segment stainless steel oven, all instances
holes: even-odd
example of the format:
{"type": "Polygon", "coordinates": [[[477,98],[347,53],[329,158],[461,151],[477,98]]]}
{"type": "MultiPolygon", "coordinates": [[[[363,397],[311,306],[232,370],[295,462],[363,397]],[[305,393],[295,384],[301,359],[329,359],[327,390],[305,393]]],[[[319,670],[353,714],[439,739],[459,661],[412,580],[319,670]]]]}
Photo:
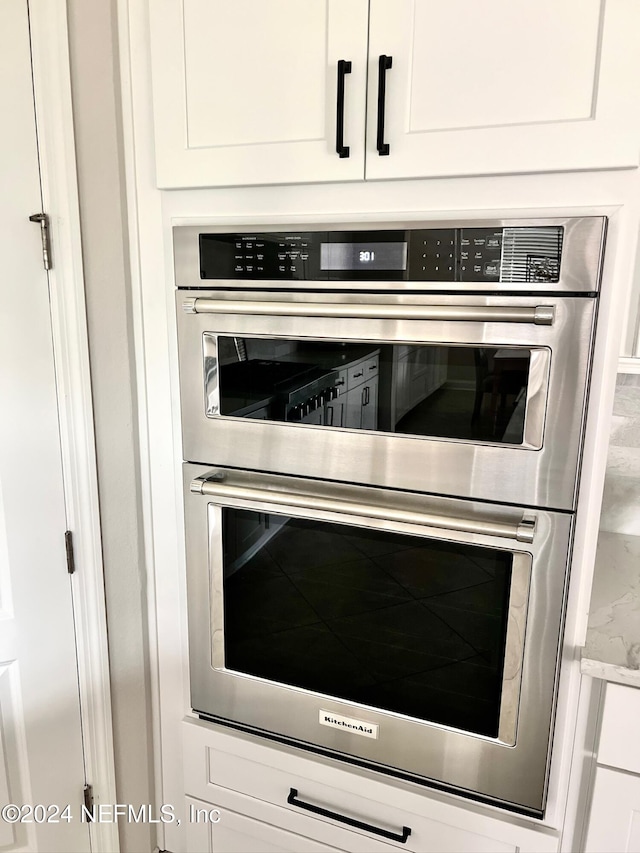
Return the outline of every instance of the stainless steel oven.
{"type": "Polygon", "coordinates": [[[537,814],[543,813],[556,670],[572,522],[570,514],[466,501],[188,464],[184,466],[192,703],[197,713],[362,761],[387,771],[407,775],[537,814]]]}
{"type": "Polygon", "coordinates": [[[427,223],[344,224],[339,228],[283,226],[232,233],[222,228],[176,227],[174,233],[186,523],[191,700],[198,715],[539,816],[544,812],[573,525],[606,226],[604,218],[427,223]]]}
{"type": "Polygon", "coordinates": [[[252,232],[234,235],[189,227],[175,229],[178,328],[184,456],[186,460],[477,499],[565,509],[574,509],[604,234],[604,219],[492,223],[369,230],[252,232]]]}

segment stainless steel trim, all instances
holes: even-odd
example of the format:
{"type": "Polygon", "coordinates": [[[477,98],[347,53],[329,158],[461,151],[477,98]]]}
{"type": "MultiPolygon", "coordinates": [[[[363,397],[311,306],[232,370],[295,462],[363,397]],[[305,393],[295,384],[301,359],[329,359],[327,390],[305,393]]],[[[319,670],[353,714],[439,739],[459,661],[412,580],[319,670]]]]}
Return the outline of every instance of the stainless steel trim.
{"type": "Polygon", "coordinates": [[[523,445],[537,450],[542,448],[544,431],[544,425],[548,404],[551,352],[548,348],[532,348],[530,350],[529,373],[525,408],[523,445]]]}
{"type": "Polygon", "coordinates": [[[505,643],[500,712],[498,731],[498,741],[513,746],[516,742],[517,728],[522,682],[527,613],[532,573],[532,558],[530,554],[517,553],[513,555],[513,559],[507,621],[507,633],[505,643]]]}
{"type": "Polygon", "coordinates": [[[488,322],[529,323],[537,325],[552,325],[555,317],[554,306],[543,306],[527,307],[514,305],[508,306],[434,305],[351,304],[346,309],[344,305],[327,303],[262,302],[226,301],[204,297],[188,298],[183,303],[183,310],[188,313],[203,314],[266,315],[280,317],[347,317],[357,319],[400,319],[466,322],[488,322]]]}
{"type": "Polygon", "coordinates": [[[222,500],[243,500],[278,506],[282,508],[291,507],[306,508],[367,518],[427,526],[432,528],[511,539],[522,542],[532,543],[535,535],[535,516],[525,515],[519,524],[504,523],[488,520],[456,517],[395,509],[390,506],[374,507],[348,501],[335,500],[330,498],[297,496],[290,493],[270,491],[227,484],[218,477],[210,479],[207,477],[194,480],[190,485],[190,491],[222,500]]]}
{"type": "Polygon", "coordinates": [[[555,318],[555,309],[551,306],[540,306],[535,309],[534,323],[538,325],[552,325],[555,318]]]}

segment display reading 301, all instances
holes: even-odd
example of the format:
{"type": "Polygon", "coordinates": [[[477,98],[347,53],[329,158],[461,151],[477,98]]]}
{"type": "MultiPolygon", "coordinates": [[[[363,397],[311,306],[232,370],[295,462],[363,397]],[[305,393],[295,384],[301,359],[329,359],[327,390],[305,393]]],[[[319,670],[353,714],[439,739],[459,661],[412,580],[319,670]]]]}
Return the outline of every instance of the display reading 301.
{"type": "MultiPolygon", "coordinates": [[[[163,804],[158,808],[150,804],[98,803],[88,806],[83,804],[74,812],[71,805],[41,804],[25,804],[21,805],[10,803],[0,807],[0,817],[5,823],[44,824],[71,823],[74,819],[84,823],[117,823],[121,821],[131,823],[170,824],[181,825],[181,820],[172,804],[163,804]]],[[[221,811],[214,807],[198,808],[192,804],[189,807],[188,821],[192,823],[218,823],[221,819],[221,811]]]]}

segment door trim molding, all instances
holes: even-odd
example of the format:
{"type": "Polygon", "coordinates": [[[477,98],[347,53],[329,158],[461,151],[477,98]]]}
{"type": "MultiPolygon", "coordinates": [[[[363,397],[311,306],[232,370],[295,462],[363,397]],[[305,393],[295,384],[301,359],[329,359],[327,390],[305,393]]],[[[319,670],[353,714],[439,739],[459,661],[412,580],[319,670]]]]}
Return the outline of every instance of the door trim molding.
{"type": "MultiPolygon", "coordinates": [[[[53,268],[48,272],[67,524],[73,533],[77,572],[71,576],[75,624],[86,781],[92,784],[96,802],[117,803],[116,786],[99,504],[79,210],[71,90],[66,0],[28,0],[29,4],[34,91],[43,201],[43,209],[50,217],[53,240],[53,268]]],[[[92,851],[120,851],[117,823],[89,823],[92,851]]],[[[79,779],[79,801],[82,793],[79,779]]]]}

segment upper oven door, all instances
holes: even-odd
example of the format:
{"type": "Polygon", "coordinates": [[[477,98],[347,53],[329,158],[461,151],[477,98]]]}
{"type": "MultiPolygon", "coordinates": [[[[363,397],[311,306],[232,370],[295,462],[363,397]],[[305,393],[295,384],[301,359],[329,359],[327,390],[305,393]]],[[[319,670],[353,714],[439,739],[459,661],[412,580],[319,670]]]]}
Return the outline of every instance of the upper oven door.
{"type": "Polygon", "coordinates": [[[295,293],[284,296],[275,293],[179,291],[177,304],[184,460],[470,498],[567,509],[574,508],[596,300],[588,297],[551,297],[375,295],[295,293]]]}

